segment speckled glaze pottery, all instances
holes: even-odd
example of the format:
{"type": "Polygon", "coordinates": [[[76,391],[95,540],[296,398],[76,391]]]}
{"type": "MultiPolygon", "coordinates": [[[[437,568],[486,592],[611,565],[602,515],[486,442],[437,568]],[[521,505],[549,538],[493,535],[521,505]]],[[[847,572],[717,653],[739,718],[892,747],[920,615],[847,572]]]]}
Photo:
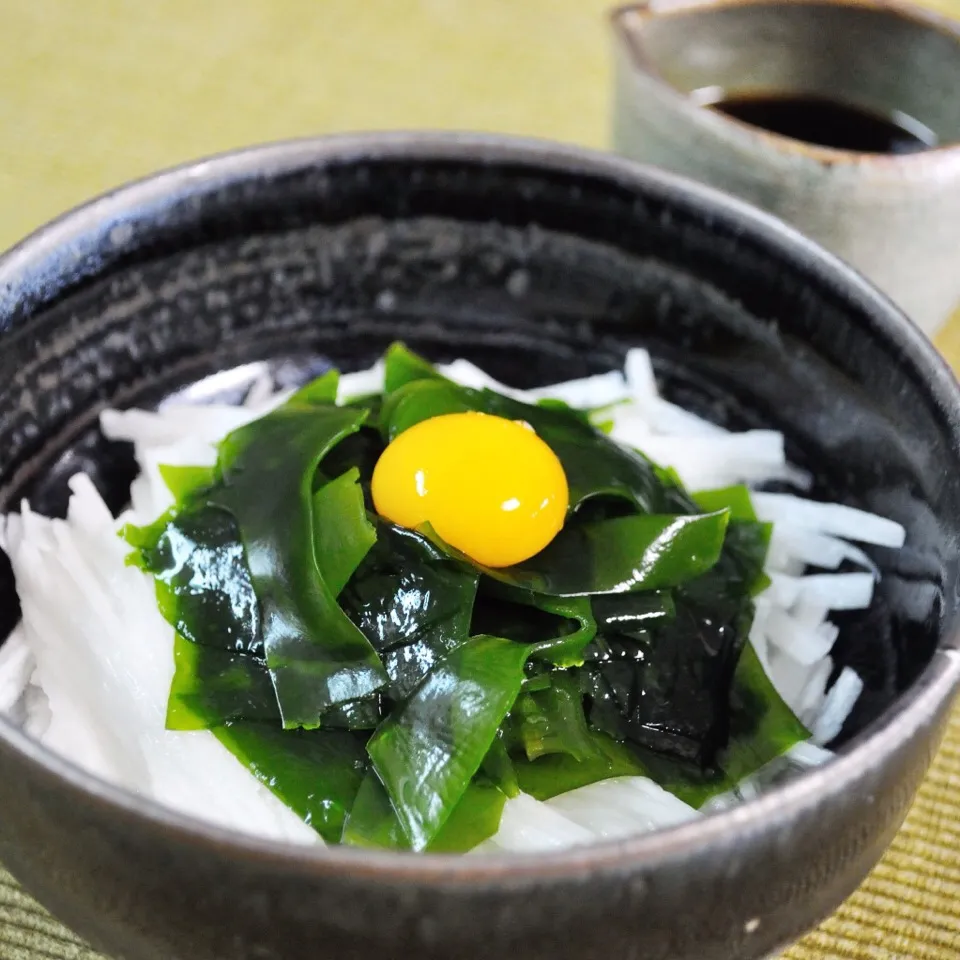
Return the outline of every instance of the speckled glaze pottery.
{"type": "MultiPolygon", "coordinates": [[[[905,524],[907,548],[874,553],[884,575],[872,610],[846,617],[835,658],[860,670],[868,686],[828,765],[734,811],[651,835],[541,856],[450,858],[328,848],[308,851],[247,839],[199,824],[96,780],[0,720],[0,860],[54,913],[101,949],[123,960],[476,960],[514,956],[530,960],[754,960],[778,950],[832,911],[860,882],[893,837],[930,762],[960,680],[957,583],[960,528],[960,393],[951,373],[912,324],[856,273],[781,223],[717,192],[627,161],[557,145],[478,136],[393,133],[272,145],[193,164],[122,189],[63,217],[0,259],[0,511],[28,494],[38,510],[63,513],[68,475],[85,470],[118,510],[134,471],[131,451],[99,434],[96,414],[105,405],[152,404],[177,392],[194,400],[238,396],[253,363],[265,363],[280,383],[300,382],[326,361],[359,369],[397,337],[438,361],[466,355],[499,378],[521,387],[610,369],[634,343],[649,346],[667,396],[737,429],[766,424],[785,431],[791,459],[814,474],[814,494],[874,509],[905,524]]],[[[20,615],[9,566],[0,568],[0,637],[20,615]]]]}
{"type": "Polygon", "coordinates": [[[612,17],[616,55],[614,146],[626,156],[672,170],[733,193],[777,215],[852,264],[892,297],[925,332],[932,334],[960,303],[960,23],[908,5],[876,0],[738,0],[680,2],[651,2],[619,9],[612,17]],[[780,136],[724,116],[702,104],[722,96],[807,95],[837,100],[884,117],[900,111],[936,133],[940,147],[911,155],[875,155],[831,149],[780,136]]]}

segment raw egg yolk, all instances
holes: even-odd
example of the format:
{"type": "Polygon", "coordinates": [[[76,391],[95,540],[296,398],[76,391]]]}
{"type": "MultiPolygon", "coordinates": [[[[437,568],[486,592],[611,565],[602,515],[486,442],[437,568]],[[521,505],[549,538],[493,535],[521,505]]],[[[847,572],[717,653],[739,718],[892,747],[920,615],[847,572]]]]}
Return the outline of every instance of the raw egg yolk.
{"type": "Polygon", "coordinates": [[[549,544],[563,526],[569,498],[566,475],[555,453],[527,424],[483,413],[469,412],[435,416],[408,429],[389,444],[377,462],[372,479],[372,494],[377,513],[396,524],[411,529],[429,522],[440,538],[484,567],[509,567],[533,556],[549,544]]]}

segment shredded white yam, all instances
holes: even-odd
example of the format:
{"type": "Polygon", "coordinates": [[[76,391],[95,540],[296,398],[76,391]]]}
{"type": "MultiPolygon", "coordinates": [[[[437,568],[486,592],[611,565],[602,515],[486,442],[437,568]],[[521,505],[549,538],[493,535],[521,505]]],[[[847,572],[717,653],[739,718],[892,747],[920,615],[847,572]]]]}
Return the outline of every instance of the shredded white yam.
{"type": "Polygon", "coordinates": [[[521,794],[505,802],[498,832],[482,845],[487,848],[519,852],[550,851],[592,842],[597,838],[591,831],[573,822],[546,803],[541,802],[526,794],[521,794]]]}
{"type": "Polygon", "coordinates": [[[758,518],[766,522],[785,523],[811,531],[832,535],[854,541],[892,548],[901,548],[905,541],[905,530],[899,523],[849,506],[809,501],[789,494],[757,492],[751,495],[758,518]]]}
{"type": "Polygon", "coordinates": [[[816,744],[822,746],[833,740],[840,732],[844,723],[855,705],[863,689],[863,681],[853,669],[845,666],[836,681],[827,693],[825,700],[812,727],[812,741],[816,744]]]}
{"type": "Polygon", "coordinates": [[[103,432],[110,439],[125,440],[151,447],[160,447],[181,441],[186,437],[212,444],[218,442],[222,437],[258,416],[251,408],[243,407],[206,406],[184,407],[170,407],[158,412],[138,410],[117,411],[107,409],[101,414],[100,421],[103,432]]]}
{"type": "Polygon", "coordinates": [[[596,838],[611,839],[686,822],[697,817],[696,811],[651,780],[640,777],[622,777],[599,782],[575,789],[547,801],[547,805],[564,815],[567,819],[590,831],[596,838]]]}
{"type": "Polygon", "coordinates": [[[255,409],[267,405],[274,394],[272,378],[266,370],[260,370],[250,386],[244,399],[243,406],[249,409],[255,409]]]}
{"type": "Polygon", "coordinates": [[[529,399],[526,391],[506,386],[466,359],[458,359],[447,365],[441,365],[437,368],[446,377],[463,386],[474,389],[489,389],[527,403],[529,399]]]}
{"type": "Polygon", "coordinates": [[[837,568],[846,560],[873,572],[874,576],[878,576],[878,570],[873,560],[861,549],[838,538],[800,527],[788,522],[781,522],[774,526],[771,548],[780,550],[803,564],[825,569],[833,570],[837,568]]]}
{"type": "Polygon", "coordinates": [[[552,399],[560,400],[574,407],[583,409],[602,408],[628,400],[631,394],[623,375],[618,370],[567,382],[563,384],[549,387],[532,389],[526,392],[529,400],[552,399]]]}
{"type": "Polygon", "coordinates": [[[151,578],[125,563],[126,547],[116,533],[117,526],[88,478],[79,474],[71,480],[72,496],[67,520],[47,520],[26,509],[21,513],[22,524],[6,524],[6,547],[14,569],[23,608],[23,632],[37,663],[33,681],[42,689],[50,711],[45,727],[42,712],[36,708],[32,726],[47,747],[110,781],[203,820],[243,832],[298,843],[318,844],[319,836],[267,790],[206,731],[178,732],[165,730],[166,704],[173,673],[173,631],[157,610],[151,578]]]}
{"type": "Polygon", "coordinates": [[[774,602],[788,609],[799,603],[825,607],[831,611],[866,609],[871,602],[875,581],[873,575],[868,573],[821,574],[795,577],[768,570],[771,583],[766,595],[774,602]]]}
{"type": "Polygon", "coordinates": [[[781,607],[773,607],[765,624],[767,635],[779,651],[788,656],[797,664],[809,666],[829,655],[840,629],[828,621],[812,628],[802,623],[781,607]]]}
{"type": "Polygon", "coordinates": [[[830,751],[809,741],[796,744],[790,751],[789,755],[792,762],[802,767],[813,768],[822,765],[832,759],[834,754],[830,751]]]}
{"type": "Polygon", "coordinates": [[[667,435],[704,436],[719,436],[727,432],[721,427],[687,410],[661,398],[658,392],[652,364],[648,351],[635,347],[628,352],[625,362],[625,377],[630,388],[635,407],[653,432],[667,435]]]}
{"type": "Polygon", "coordinates": [[[339,402],[355,398],[383,392],[385,371],[382,361],[378,361],[373,367],[363,371],[342,374],[339,381],[337,394],[339,402]]]}
{"type": "Polygon", "coordinates": [[[21,699],[34,669],[33,655],[25,636],[24,628],[21,622],[0,647],[0,712],[9,713],[21,699]]]}

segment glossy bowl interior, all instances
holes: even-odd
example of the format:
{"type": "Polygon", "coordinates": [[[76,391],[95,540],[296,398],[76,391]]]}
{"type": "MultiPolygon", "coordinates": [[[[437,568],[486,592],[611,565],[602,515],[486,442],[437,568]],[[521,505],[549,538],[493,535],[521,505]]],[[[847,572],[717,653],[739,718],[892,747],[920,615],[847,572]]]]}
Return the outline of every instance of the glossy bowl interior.
{"type": "MultiPolygon", "coordinates": [[[[31,238],[0,261],[0,511],[27,495],[38,511],[63,513],[69,474],[89,472],[114,509],[123,506],[134,468],[130,448],[105,441],[95,423],[103,405],[157,404],[175,394],[239,399],[254,363],[266,363],[279,383],[299,382],[331,362],[347,370],[365,366],[398,337],[437,361],[465,355],[502,380],[523,387],[620,367],[626,348],[641,343],[652,350],[666,395],[726,426],[780,428],[791,459],[815,475],[814,495],[862,506],[903,522],[909,536],[904,551],[874,551],[884,575],[871,611],[845,616],[835,661],[858,669],[868,686],[840,739],[844,755],[825,769],[731,814],[648,837],[548,856],[486,861],[331,850],[307,854],[243,839],[195,824],[97,782],[0,723],[0,858],[64,919],[117,955],[142,960],[248,957],[494,956],[516,948],[525,957],[759,958],[835,908],[875,861],[902,818],[936,743],[960,673],[957,649],[960,411],[956,381],[911,324],[857,275],[779,223],[719,194],[626,162],[553,145],[464,136],[392,135],[294,143],[245,152],[164,174],[94,202],[31,238]]],[[[9,564],[0,571],[0,637],[19,617],[9,564]]]]}

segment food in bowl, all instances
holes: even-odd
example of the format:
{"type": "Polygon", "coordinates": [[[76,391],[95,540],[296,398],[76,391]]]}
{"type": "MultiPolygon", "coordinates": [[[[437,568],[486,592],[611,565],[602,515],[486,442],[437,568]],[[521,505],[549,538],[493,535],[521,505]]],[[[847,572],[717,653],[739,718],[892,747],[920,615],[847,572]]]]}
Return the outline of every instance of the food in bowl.
{"type": "Polygon", "coordinates": [[[786,462],[782,435],[765,429],[732,434],[659,397],[648,353],[630,350],[623,370],[531,391],[506,388],[463,359],[438,368],[396,343],[372,370],[340,376],[333,369],[290,395],[254,379],[243,407],[217,405],[103,412],[100,424],[109,438],[133,442],[141,472],[131,488],[130,507],[115,521],[87,477],[75,476],[66,520],[41,518],[26,505],[3,521],[3,545],[13,564],[24,618],[0,651],[0,706],[47,746],[105,778],[202,819],[268,838],[404,850],[453,852],[551,849],[657,829],[738,802],[824,759],[863,687],[852,667],[835,672],[830,652],[839,632],[829,613],[869,607],[878,570],[856,542],[898,548],[905,539],[900,524],[848,507],[760,489],[806,486],[807,476],[786,462]]]}

